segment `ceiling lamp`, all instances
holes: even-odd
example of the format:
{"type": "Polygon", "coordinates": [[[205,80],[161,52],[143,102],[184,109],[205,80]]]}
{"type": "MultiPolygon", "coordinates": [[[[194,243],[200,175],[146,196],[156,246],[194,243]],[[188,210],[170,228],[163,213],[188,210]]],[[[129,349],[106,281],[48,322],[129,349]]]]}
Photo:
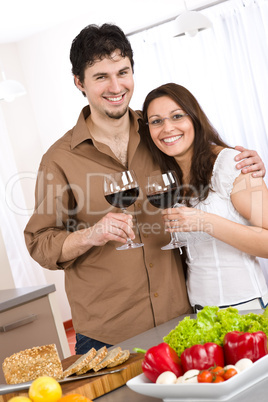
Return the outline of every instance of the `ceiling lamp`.
{"type": "Polygon", "coordinates": [[[14,100],[15,98],[23,95],[26,94],[26,91],[22,84],[21,85],[18,81],[12,80],[7,80],[3,71],[2,70],[3,81],[0,82],[0,100],[3,100],[9,102],[14,100]]]}
{"type": "Polygon", "coordinates": [[[176,37],[184,35],[195,36],[198,32],[208,28],[212,27],[212,24],[210,20],[205,16],[201,13],[196,11],[188,11],[188,10],[179,15],[175,20],[175,33],[174,37],[176,37]]]}

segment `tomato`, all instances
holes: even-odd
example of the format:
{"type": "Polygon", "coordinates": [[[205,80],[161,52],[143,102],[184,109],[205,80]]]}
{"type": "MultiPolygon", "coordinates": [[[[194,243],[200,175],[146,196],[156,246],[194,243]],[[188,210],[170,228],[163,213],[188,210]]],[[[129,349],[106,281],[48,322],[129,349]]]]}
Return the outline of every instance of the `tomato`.
{"type": "Polygon", "coordinates": [[[229,379],[235,375],[237,374],[237,370],[233,368],[229,368],[223,375],[224,380],[228,380],[229,379]]]}
{"type": "Polygon", "coordinates": [[[201,383],[211,383],[213,379],[213,377],[212,373],[208,370],[203,370],[202,372],[201,370],[197,377],[198,382],[201,383]]]}
{"type": "Polygon", "coordinates": [[[224,382],[225,381],[223,377],[219,375],[216,375],[213,380],[213,383],[217,383],[224,382]]]}
{"type": "Polygon", "coordinates": [[[212,368],[211,367],[210,372],[215,375],[223,376],[223,375],[225,372],[224,368],[220,366],[217,366],[212,368]]]}

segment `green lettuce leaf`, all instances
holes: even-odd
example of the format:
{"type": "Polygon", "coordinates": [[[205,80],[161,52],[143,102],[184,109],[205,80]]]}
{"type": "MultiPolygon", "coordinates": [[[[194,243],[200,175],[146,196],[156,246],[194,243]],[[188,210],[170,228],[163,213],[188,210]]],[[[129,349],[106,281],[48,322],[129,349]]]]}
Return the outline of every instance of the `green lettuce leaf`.
{"type": "Polygon", "coordinates": [[[231,307],[224,309],[220,309],[215,306],[206,306],[204,309],[197,313],[197,318],[193,319],[188,316],[178,323],[178,324],[168,335],[163,338],[164,342],[168,343],[177,353],[180,356],[185,349],[197,344],[203,344],[208,342],[212,342],[222,346],[224,337],[226,333],[233,331],[250,332],[262,331],[265,332],[268,338],[268,309],[265,310],[263,314],[256,314],[252,313],[244,314],[240,314],[236,308],[231,307]]]}

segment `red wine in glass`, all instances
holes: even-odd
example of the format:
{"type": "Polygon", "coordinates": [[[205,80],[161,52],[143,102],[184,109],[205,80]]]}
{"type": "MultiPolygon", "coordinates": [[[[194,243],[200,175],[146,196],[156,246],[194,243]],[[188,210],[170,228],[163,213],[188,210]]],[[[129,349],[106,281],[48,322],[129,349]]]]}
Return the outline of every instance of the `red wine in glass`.
{"type": "MultiPolygon", "coordinates": [[[[148,200],[154,207],[164,209],[173,207],[176,203],[178,198],[179,192],[179,181],[177,175],[174,171],[169,171],[162,174],[151,175],[147,178],[146,193],[148,200]]],[[[187,245],[186,243],[177,241],[171,233],[171,241],[168,245],[161,247],[162,250],[166,250],[178,248],[180,249],[180,253],[182,254],[181,247],[187,245]]]]}
{"type": "MultiPolygon", "coordinates": [[[[128,170],[130,171],[117,172],[104,176],[104,196],[108,203],[117,208],[120,208],[125,214],[127,208],[135,202],[139,195],[139,186],[137,181],[136,176],[133,170],[128,170]]],[[[131,239],[127,238],[127,243],[115,249],[120,250],[125,250],[137,248],[143,246],[143,243],[134,243],[131,239]]]]}
{"type": "Polygon", "coordinates": [[[121,191],[117,193],[105,194],[105,198],[109,204],[113,206],[118,208],[125,209],[130,206],[135,202],[139,195],[139,187],[136,187],[128,189],[121,191]]]}
{"type": "Polygon", "coordinates": [[[177,200],[178,190],[177,186],[173,187],[171,187],[165,191],[161,191],[149,195],[148,193],[147,197],[149,201],[154,207],[164,209],[171,207],[175,204],[177,200]]]}

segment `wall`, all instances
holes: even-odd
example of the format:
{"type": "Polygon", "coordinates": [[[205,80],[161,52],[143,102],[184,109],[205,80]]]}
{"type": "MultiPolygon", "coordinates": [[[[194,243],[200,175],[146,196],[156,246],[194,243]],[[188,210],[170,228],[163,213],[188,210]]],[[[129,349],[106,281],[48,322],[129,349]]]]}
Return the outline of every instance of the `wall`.
{"type": "Polygon", "coordinates": [[[1,290],[6,289],[13,289],[15,286],[9,262],[6,251],[5,246],[2,235],[2,233],[0,230],[0,271],[1,283],[0,288],[1,290]]]}
{"type": "MultiPolygon", "coordinates": [[[[21,209],[26,222],[34,206],[34,194],[35,178],[41,157],[45,150],[53,141],[64,133],[64,129],[56,123],[57,115],[61,114],[58,104],[51,102],[58,90],[54,87],[55,83],[50,88],[50,71],[46,71],[46,52],[42,53],[42,46],[36,44],[37,38],[33,38],[33,48],[29,39],[25,45],[21,43],[0,45],[0,60],[7,79],[14,79],[20,81],[27,90],[27,95],[16,99],[12,102],[1,102],[0,106],[8,132],[10,147],[16,165],[16,169],[19,174],[26,206],[22,203],[21,209]],[[51,110],[53,115],[52,124],[50,119],[51,110]],[[39,49],[39,54],[35,48],[35,44],[39,49]],[[52,132],[54,137],[49,136],[52,132]],[[49,130],[51,125],[53,129],[49,130]]],[[[64,288],[64,273],[40,269],[36,274],[40,273],[40,280],[44,284],[56,283],[56,296],[63,322],[71,319],[71,314],[64,288]],[[45,280],[42,279],[41,270],[45,275],[45,280]]],[[[0,233],[0,270],[1,278],[0,289],[6,289],[15,287],[14,277],[7,255],[2,233],[0,233]]],[[[16,173],[14,169],[8,173],[11,179],[16,173]]],[[[20,200],[15,201],[20,209],[20,200]]],[[[41,36],[39,44],[43,42],[41,36]]],[[[23,239],[23,229],[21,235],[23,239]]]]}

